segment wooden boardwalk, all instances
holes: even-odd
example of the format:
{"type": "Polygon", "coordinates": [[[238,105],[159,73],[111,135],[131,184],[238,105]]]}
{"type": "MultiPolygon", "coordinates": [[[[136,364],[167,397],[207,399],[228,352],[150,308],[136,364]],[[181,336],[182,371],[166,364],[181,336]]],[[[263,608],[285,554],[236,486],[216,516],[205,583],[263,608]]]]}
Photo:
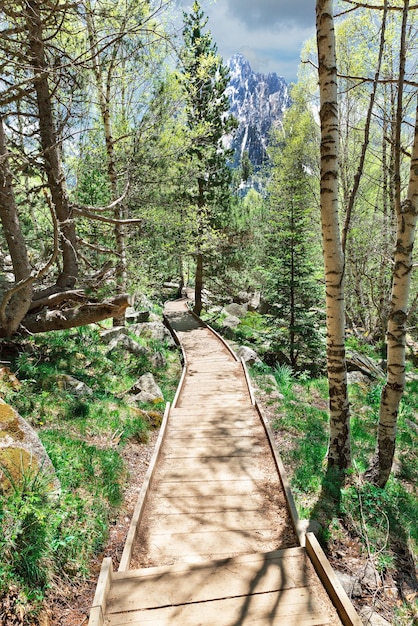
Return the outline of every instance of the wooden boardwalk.
{"type": "Polygon", "coordinates": [[[186,366],[172,407],[168,406],[154,455],[131,524],[118,572],[113,572],[111,559],[104,559],[88,626],[166,626],[234,626],[250,624],[288,626],[362,624],[334,575],[314,536],[309,534],[306,539],[298,530],[297,516],[279,457],[272,446],[271,437],[252,397],[243,365],[216,334],[188,312],[184,300],[167,304],[165,314],[183,350],[186,366]]]}

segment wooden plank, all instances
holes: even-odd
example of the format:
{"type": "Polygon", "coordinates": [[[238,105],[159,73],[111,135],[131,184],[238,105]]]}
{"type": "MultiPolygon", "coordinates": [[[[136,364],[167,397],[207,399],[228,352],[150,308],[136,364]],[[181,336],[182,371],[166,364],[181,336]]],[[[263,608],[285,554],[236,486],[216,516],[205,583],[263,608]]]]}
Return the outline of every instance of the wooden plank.
{"type": "Polygon", "coordinates": [[[264,497],[258,493],[253,493],[245,495],[238,495],[234,494],[224,495],[211,495],[209,499],[207,496],[187,496],[181,497],[177,496],[171,497],[155,497],[153,503],[153,511],[157,514],[167,514],[193,510],[198,515],[205,512],[209,513],[220,511],[232,511],[259,510],[264,503],[264,497]]]}
{"type": "Polygon", "coordinates": [[[108,626],[130,626],[146,624],[148,626],[191,626],[208,625],[225,626],[255,624],[259,626],[316,626],[328,624],[332,624],[327,615],[322,612],[319,604],[308,590],[290,589],[279,593],[275,592],[258,594],[250,596],[226,598],[201,603],[167,607],[146,611],[134,611],[126,613],[109,615],[107,619],[108,626]]]}
{"type": "Polygon", "coordinates": [[[171,533],[168,542],[166,534],[151,533],[147,549],[151,561],[166,562],[170,559],[184,559],[189,556],[199,560],[216,559],[233,555],[245,554],[253,552],[269,551],[278,546],[278,529],[254,529],[250,532],[237,530],[217,532],[171,533]]]}
{"type": "Polygon", "coordinates": [[[157,462],[160,456],[170,410],[170,403],[167,403],[159,434],[149,466],[142,485],[137,503],[131,521],[119,566],[119,572],[129,568],[134,542],[136,537],[138,528],[154,477],[154,473],[157,462]]]}
{"type": "Polygon", "coordinates": [[[161,479],[158,486],[158,495],[163,497],[168,496],[190,496],[210,498],[214,495],[239,495],[250,494],[259,492],[259,488],[256,480],[248,479],[237,480],[235,477],[235,480],[200,480],[187,480],[179,481],[171,480],[166,482],[161,479]]]}
{"type": "Polygon", "coordinates": [[[181,424],[173,426],[169,424],[167,430],[167,438],[166,443],[173,442],[178,439],[185,439],[191,442],[199,442],[200,439],[205,439],[209,438],[214,441],[224,440],[226,438],[233,440],[243,440],[251,438],[259,438],[260,434],[260,428],[254,425],[245,429],[234,427],[222,426],[222,430],[218,427],[214,428],[209,424],[200,426],[199,424],[194,425],[192,429],[181,424]]]}
{"type": "Polygon", "coordinates": [[[220,438],[213,438],[207,439],[201,438],[198,442],[194,441],[191,445],[191,439],[182,439],[178,438],[166,443],[164,450],[164,458],[195,458],[213,456],[219,455],[220,457],[227,456],[248,456],[249,453],[256,455],[265,450],[265,445],[255,442],[252,437],[245,440],[238,438],[225,440],[225,437],[220,438]]]}
{"type": "Polygon", "coordinates": [[[112,582],[113,570],[112,560],[109,556],[103,559],[103,560],[96,589],[88,624],[90,626],[103,626],[104,620],[104,615],[106,614],[108,593],[112,582]]]}
{"type": "MultiPolygon", "coordinates": [[[[234,566],[247,567],[247,564],[263,562],[283,560],[288,557],[293,558],[306,554],[305,548],[299,547],[292,547],[268,552],[246,554],[238,556],[209,561],[193,565],[185,563],[178,563],[171,565],[159,566],[128,570],[123,572],[114,572],[112,580],[126,580],[139,577],[144,578],[157,576],[163,576],[169,574],[178,574],[182,573],[188,576],[191,569],[204,570],[222,567],[232,564],[234,566]]],[[[308,565],[310,561],[308,558],[308,565]]]]}
{"type": "Polygon", "coordinates": [[[317,573],[340,616],[344,626],[362,626],[362,622],[338,579],[314,534],[312,533],[306,533],[306,549],[309,556],[317,573]]]}
{"type": "Polygon", "coordinates": [[[173,482],[187,481],[193,477],[194,482],[213,481],[234,481],[240,478],[245,479],[262,480],[265,475],[264,468],[260,467],[256,459],[249,457],[222,457],[222,461],[217,457],[208,457],[200,459],[164,459],[164,464],[158,471],[158,476],[161,481],[166,482],[173,482]]]}
{"type": "MultiPolygon", "coordinates": [[[[298,589],[307,588],[307,584],[316,575],[305,553],[272,557],[272,553],[254,555],[252,560],[229,559],[226,561],[190,566],[172,571],[168,567],[163,573],[162,568],[152,568],[158,571],[148,576],[144,570],[137,571],[137,576],[124,577],[113,582],[108,602],[108,613],[159,608],[166,606],[209,601],[227,596],[236,597],[289,589],[298,589]]],[[[316,597],[316,590],[312,588],[309,592],[316,597]]]]}
{"type": "Polygon", "coordinates": [[[255,509],[251,509],[235,511],[228,511],[204,512],[198,513],[192,509],[176,513],[160,513],[150,516],[149,521],[150,528],[155,528],[159,534],[201,532],[202,528],[208,531],[215,532],[228,530],[249,531],[256,529],[273,529],[277,528],[277,521],[270,519],[262,512],[255,509]]]}

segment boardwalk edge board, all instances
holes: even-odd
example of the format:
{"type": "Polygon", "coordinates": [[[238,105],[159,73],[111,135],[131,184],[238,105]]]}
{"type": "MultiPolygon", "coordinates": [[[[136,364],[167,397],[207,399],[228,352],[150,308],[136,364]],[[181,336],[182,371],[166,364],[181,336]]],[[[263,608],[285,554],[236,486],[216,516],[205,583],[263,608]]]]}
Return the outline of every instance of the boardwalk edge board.
{"type": "Polygon", "coordinates": [[[149,466],[142,486],[140,491],[139,498],[132,517],[119,567],[119,571],[125,571],[129,568],[133,547],[137,532],[137,530],[147,499],[150,489],[152,485],[154,469],[159,458],[163,442],[165,437],[170,409],[170,403],[167,403],[159,434],[151,461],[149,466]]]}
{"type": "Polygon", "coordinates": [[[101,568],[92,607],[90,611],[90,615],[88,625],[91,626],[103,626],[104,622],[104,618],[106,611],[106,607],[107,599],[113,576],[113,570],[112,559],[109,557],[105,557],[103,561],[101,568]]]}
{"type": "Polygon", "coordinates": [[[306,551],[317,573],[345,626],[362,626],[363,622],[356,612],[350,600],[331,566],[318,541],[314,534],[310,532],[306,534],[306,551]]]}

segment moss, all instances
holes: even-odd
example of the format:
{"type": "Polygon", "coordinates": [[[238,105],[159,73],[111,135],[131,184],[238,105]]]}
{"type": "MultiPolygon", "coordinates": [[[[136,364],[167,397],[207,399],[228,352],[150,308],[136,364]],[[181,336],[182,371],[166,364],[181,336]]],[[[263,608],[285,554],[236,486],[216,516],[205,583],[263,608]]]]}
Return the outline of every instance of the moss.
{"type": "Polygon", "coordinates": [[[17,441],[23,440],[24,435],[20,427],[18,416],[12,407],[5,403],[0,403],[0,440],[5,437],[10,436],[17,441]]]}
{"type": "Polygon", "coordinates": [[[1,487],[3,491],[7,491],[11,486],[12,484],[18,484],[21,480],[23,476],[38,469],[38,463],[31,453],[19,447],[7,447],[9,448],[0,449],[0,475],[1,487]]]}

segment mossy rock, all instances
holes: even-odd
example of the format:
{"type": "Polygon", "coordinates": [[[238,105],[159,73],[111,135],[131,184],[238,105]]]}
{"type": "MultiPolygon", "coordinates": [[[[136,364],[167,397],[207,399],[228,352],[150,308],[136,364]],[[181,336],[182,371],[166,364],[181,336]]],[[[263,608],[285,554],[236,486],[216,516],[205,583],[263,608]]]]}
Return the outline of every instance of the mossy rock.
{"type": "Polygon", "coordinates": [[[60,485],[49,457],[36,432],[12,407],[0,399],[0,493],[8,491],[12,485],[17,487],[24,480],[29,480],[40,472],[46,477],[52,493],[59,493],[60,485]]]}

